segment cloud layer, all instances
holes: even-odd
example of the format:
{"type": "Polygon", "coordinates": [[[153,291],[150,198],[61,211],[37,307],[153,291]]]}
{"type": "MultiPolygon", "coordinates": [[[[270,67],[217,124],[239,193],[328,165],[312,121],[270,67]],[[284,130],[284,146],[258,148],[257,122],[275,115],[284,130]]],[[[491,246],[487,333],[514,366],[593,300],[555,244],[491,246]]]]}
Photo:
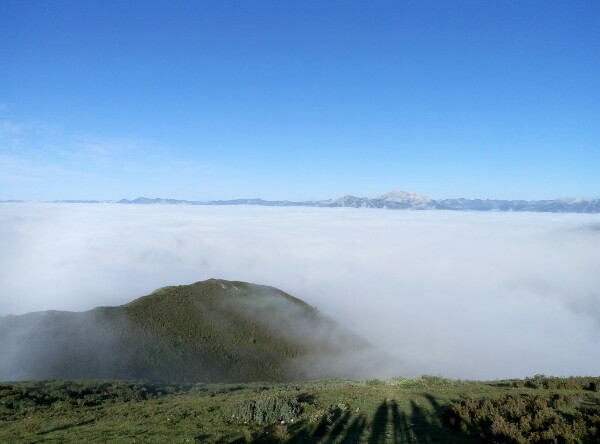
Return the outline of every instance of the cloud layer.
{"type": "Polygon", "coordinates": [[[376,376],[435,374],[458,378],[497,378],[520,377],[541,373],[560,375],[596,374],[600,364],[597,345],[600,341],[600,216],[592,215],[533,214],[295,208],[238,207],[23,204],[1,204],[0,209],[0,314],[16,314],[45,309],[84,310],[100,305],[118,305],[166,285],[186,284],[212,277],[272,285],[306,301],[395,357],[392,363],[382,367],[376,376]]]}

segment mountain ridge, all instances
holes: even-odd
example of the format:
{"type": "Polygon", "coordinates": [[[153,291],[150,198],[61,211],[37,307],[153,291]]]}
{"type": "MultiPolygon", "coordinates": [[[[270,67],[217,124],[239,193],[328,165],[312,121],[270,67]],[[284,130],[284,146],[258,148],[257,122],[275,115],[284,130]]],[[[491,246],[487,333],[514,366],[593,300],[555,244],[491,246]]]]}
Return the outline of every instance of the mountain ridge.
{"type": "Polygon", "coordinates": [[[600,199],[564,198],[560,199],[538,200],[473,199],[460,198],[438,199],[432,199],[422,194],[399,190],[395,190],[374,198],[346,195],[336,199],[313,201],[290,201],[286,200],[270,201],[256,198],[248,199],[197,201],[155,198],[151,199],[140,197],[132,200],[122,199],[116,202],[120,204],[177,204],[200,205],[249,205],[272,206],[292,206],[342,208],[371,208],[421,210],[483,211],[494,211],[578,213],[600,213],[600,199]]]}
{"type": "MultiPolygon", "coordinates": [[[[432,199],[422,194],[398,190],[394,190],[377,197],[359,197],[351,195],[347,195],[334,199],[301,201],[285,200],[267,200],[259,198],[246,198],[223,200],[210,200],[204,201],[167,198],[156,198],[138,197],[134,199],[122,199],[114,201],[86,200],[54,200],[49,203],[85,204],[96,203],[106,203],[136,205],[184,205],[225,206],[248,205],[279,207],[311,207],[334,208],[375,208],[397,210],[432,210],[465,211],[532,212],[575,213],[600,213],[600,199],[566,198],[538,200],[479,199],[456,198],[432,199]]],[[[20,200],[7,200],[0,203],[26,203],[20,200]]]]}

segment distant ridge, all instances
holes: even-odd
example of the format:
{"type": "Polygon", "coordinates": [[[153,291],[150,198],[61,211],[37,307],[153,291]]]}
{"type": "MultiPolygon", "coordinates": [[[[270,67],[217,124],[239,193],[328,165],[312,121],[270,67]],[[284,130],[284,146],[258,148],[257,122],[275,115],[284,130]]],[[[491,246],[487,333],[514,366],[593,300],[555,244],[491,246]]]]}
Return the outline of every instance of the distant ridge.
{"type": "Polygon", "coordinates": [[[270,201],[257,198],[245,199],[202,201],[195,201],[157,198],[151,199],[140,197],[133,200],[121,199],[117,203],[123,204],[176,204],[199,205],[246,205],[279,206],[327,207],[376,208],[418,210],[488,211],[544,212],[567,213],[600,213],[600,199],[587,200],[583,199],[525,200],[469,199],[460,198],[435,200],[421,194],[403,191],[392,191],[375,198],[359,197],[348,195],[336,199],[317,201],[270,201]]]}
{"type": "Polygon", "coordinates": [[[239,199],[227,200],[197,201],[170,199],[154,198],[139,197],[133,200],[123,199],[115,202],[121,204],[168,204],[191,205],[250,205],[273,206],[317,206],[318,203],[309,201],[305,202],[287,201],[269,201],[258,198],[239,199]]]}
{"type": "MultiPolygon", "coordinates": [[[[435,200],[421,194],[403,191],[392,191],[374,198],[347,195],[336,199],[313,201],[297,201],[281,200],[271,201],[258,198],[201,201],[166,198],[153,198],[139,197],[131,200],[123,199],[116,201],[76,200],[56,200],[51,203],[109,203],[143,205],[203,205],[220,206],[249,205],[281,207],[376,208],[412,210],[441,210],[464,211],[537,212],[568,213],[600,213],[600,199],[578,199],[574,198],[543,200],[469,199],[461,198],[439,199],[435,200]]],[[[25,202],[18,200],[7,200],[0,203],[20,203],[25,202]]]]}

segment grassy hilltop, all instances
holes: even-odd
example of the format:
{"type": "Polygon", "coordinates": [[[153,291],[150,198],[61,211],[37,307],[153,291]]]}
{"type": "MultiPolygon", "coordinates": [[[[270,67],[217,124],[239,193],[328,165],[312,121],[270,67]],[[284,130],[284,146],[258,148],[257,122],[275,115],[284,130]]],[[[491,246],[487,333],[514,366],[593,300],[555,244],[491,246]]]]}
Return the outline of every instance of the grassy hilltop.
{"type": "Polygon", "coordinates": [[[143,379],[185,382],[206,382],[288,381],[328,375],[318,374],[317,364],[340,357],[351,349],[363,347],[360,341],[302,301],[272,287],[212,279],[190,285],[166,287],[119,307],[100,307],[83,313],[61,312],[43,312],[0,318],[0,352],[5,358],[0,364],[0,380],[101,378],[108,379],[143,379]]]}

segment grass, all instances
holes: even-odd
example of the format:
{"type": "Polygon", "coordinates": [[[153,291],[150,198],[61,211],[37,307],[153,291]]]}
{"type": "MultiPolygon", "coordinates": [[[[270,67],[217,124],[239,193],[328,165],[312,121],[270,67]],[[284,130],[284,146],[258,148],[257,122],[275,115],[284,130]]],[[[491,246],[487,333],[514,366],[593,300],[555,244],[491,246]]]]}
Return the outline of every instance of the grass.
{"type": "MultiPolygon", "coordinates": [[[[294,383],[190,384],[164,384],[120,381],[45,381],[0,384],[0,443],[55,442],[181,443],[192,442],[286,442],[327,443],[358,442],[367,443],[406,442],[410,443],[439,442],[451,443],[478,442],[482,427],[461,427],[448,421],[448,412],[470,399],[473,406],[486,399],[500,404],[508,397],[539,397],[547,410],[568,422],[573,420],[578,409],[599,407],[600,393],[578,385],[565,384],[564,388],[532,388],[523,381],[474,382],[449,380],[438,377],[425,376],[417,379],[396,378],[375,383],[371,381],[326,380],[294,383]]],[[[598,442],[596,436],[580,442],[598,442]]]]}

